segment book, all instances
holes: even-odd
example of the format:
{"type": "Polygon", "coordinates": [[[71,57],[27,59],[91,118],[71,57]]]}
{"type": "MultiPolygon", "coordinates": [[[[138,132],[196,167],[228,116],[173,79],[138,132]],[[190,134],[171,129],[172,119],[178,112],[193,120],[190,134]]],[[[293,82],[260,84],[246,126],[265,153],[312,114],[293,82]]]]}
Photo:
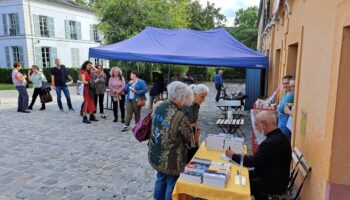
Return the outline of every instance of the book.
{"type": "Polygon", "coordinates": [[[203,172],[209,168],[209,165],[207,164],[205,164],[197,162],[196,162],[193,161],[186,165],[186,166],[184,171],[187,172],[193,172],[203,174],[203,172]]]}
{"type": "Polygon", "coordinates": [[[184,173],[180,173],[180,178],[184,179],[184,180],[193,182],[197,183],[201,183],[202,181],[202,174],[194,172],[182,172],[184,173]]]}
{"type": "Polygon", "coordinates": [[[229,148],[234,152],[240,154],[244,149],[244,140],[243,138],[233,137],[229,137],[231,138],[226,138],[225,142],[224,143],[224,150],[229,149],[229,148]]]}
{"type": "Polygon", "coordinates": [[[229,174],[224,173],[214,170],[206,170],[203,174],[203,184],[205,184],[217,187],[225,188],[226,186],[227,181],[229,177],[229,174]]]}
{"type": "Polygon", "coordinates": [[[203,164],[210,165],[211,164],[211,160],[199,158],[198,157],[194,157],[191,162],[194,162],[203,164]]]}

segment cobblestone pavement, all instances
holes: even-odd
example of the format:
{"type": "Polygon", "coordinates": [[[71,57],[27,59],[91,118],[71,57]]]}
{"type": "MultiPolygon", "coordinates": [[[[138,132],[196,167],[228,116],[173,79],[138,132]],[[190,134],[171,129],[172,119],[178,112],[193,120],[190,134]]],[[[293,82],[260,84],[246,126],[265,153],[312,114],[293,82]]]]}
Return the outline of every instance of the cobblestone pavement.
{"type": "MultiPolygon", "coordinates": [[[[152,199],[155,176],[155,172],[147,162],[147,143],[138,143],[131,132],[121,132],[122,123],[112,123],[113,118],[110,110],[106,110],[107,120],[102,119],[97,115],[99,121],[89,125],[83,124],[79,112],[82,97],[75,95],[75,88],[70,88],[73,105],[76,111],[68,111],[64,95],[62,99],[66,112],[58,111],[55,94],[53,92],[54,102],[47,104],[46,111],[39,111],[40,106],[38,100],[31,114],[17,113],[17,91],[0,91],[0,200],[15,199],[54,200],[59,199],[80,200],[109,199],[126,199],[131,200],[152,199]]],[[[217,133],[221,131],[214,125],[220,113],[214,100],[216,92],[212,83],[207,83],[211,90],[206,102],[202,106],[200,112],[200,123],[203,134],[201,140],[208,133],[217,133]]],[[[247,136],[246,142],[250,142],[250,127],[249,118],[247,115],[243,129],[247,136]]],[[[244,91],[244,84],[226,84],[233,91],[244,91]]],[[[144,107],[142,116],[147,112],[144,107]]],[[[31,97],[33,90],[28,90],[31,97]]]]}

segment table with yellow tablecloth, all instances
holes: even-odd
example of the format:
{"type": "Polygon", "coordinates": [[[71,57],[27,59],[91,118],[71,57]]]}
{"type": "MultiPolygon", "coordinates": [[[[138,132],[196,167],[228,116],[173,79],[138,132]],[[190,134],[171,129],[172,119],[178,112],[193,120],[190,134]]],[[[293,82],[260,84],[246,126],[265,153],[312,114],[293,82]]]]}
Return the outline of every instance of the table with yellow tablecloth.
{"type": "Polygon", "coordinates": [[[233,199],[238,200],[250,200],[250,193],[249,174],[247,168],[243,167],[242,171],[242,175],[246,178],[246,186],[234,184],[234,177],[236,176],[236,172],[239,168],[239,166],[223,160],[219,157],[225,152],[221,151],[208,150],[205,146],[204,141],[195,155],[195,157],[201,158],[224,163],[229,163],[231,166],[230,176],[228,180],[225,188],[216,187],[187,181],[181,178],[178,179],[172,194],[173,199],[176,200],[191,199],[191,197],[198,197],[210,200],[229,200],[233,199]]]}

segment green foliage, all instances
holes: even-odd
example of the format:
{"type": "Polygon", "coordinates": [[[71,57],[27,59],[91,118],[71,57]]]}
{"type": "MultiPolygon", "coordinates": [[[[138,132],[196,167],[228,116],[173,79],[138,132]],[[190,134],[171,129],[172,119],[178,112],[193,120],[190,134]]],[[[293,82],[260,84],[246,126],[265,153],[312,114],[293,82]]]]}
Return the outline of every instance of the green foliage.
{"type": "Polygon", "coordinates": [[[234,21],[234,29],[232,30],[228,30],[235,38],[250,48],[256,50],[258,32],[257,27],[258,13],[258,9],[255,5],[251,7],[246,8],[248,9],[239,9],[236,13],[236,17],[234,21]]]}
{"type": "Polygon", "coordinates": [[[16,89],[14,85],[9,83],[0,83],[0,90],[12,90],[16,89]]]}
{"type": "Polygon", "coordinates": [[[216,25],[220,26],[225,19],[225,15],[219,14],[220,9],[215,8],[215,4],[208,3],[203,9],[198,1],[184,0],[113,0],[96,0],[90,2],[97,14],[101,22],[99,25],[100,30],[102,31],[106,40],[107,44],[118,42],[130,38],[143,30],[147,26],[152,26],[162,28],[189,28],[197,30],[206,30],[214,28],[216,25]]]}

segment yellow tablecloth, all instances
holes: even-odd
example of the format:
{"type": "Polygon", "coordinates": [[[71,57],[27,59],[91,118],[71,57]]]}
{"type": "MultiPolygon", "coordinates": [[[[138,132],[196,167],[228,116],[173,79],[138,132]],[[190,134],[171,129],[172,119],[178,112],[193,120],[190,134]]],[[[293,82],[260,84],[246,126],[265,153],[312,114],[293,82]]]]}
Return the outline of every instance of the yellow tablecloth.
{"type": "Polygon", "coordinates": [[[191,196],[198,197],[210,200],[229,200],[233,199],[238,200],[250,200],[250,190],[248,169],[244,167],[242,171],[243,176],[246,177],[246,186],[238,185],[234,184],[234,178],[236,174],[236,170],[240,168],[238,166],[223,160],[219,156],[225,152],[221,151],[207,150],[203,141],[195,156],[195,157],[207,159],[220,162],[227,163],[231,164],[231,173],[225,188],[214,187],[208,185],[195,183],[186,181],[181,178],[178,179],[172,194],[173,200],[191,199],[191,196]]]}

